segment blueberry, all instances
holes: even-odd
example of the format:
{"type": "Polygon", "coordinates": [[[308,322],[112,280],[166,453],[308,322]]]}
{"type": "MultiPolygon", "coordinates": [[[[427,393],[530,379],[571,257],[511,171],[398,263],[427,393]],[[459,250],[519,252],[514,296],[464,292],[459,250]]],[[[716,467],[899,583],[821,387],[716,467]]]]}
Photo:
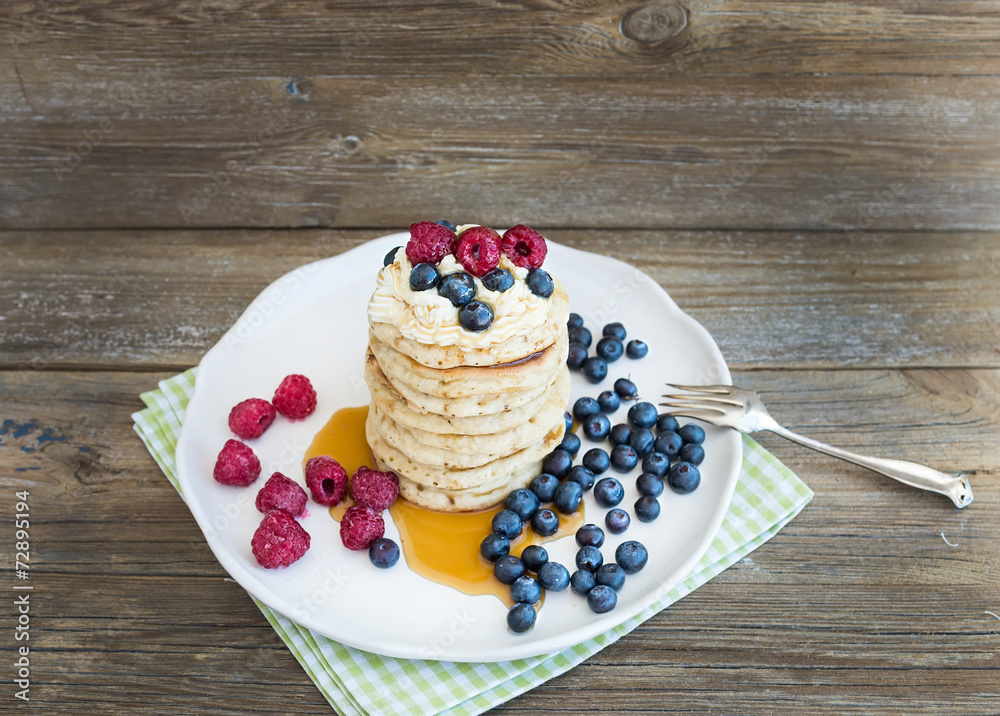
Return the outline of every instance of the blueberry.
{"type": "Polygon", "coordinates": [[[677,456],[683,444],[682,438],[676,433],[672,431],[664,431],[659,434],[654,443],[654,450],[665,455],[669,458],[673,458],[677,456]]]}
{"type": "Polygon", "coordinates": [[[677,418],[671,414],[665,413],[658,416],[656,424],[656,432],[659,433],[668,431],[677,432],[679,428],[679,424],[677,418]]]}
{"type": "Polygon", "coordinates": [[[667,474],[667,481],[670,487],[676,492],[680,494],[687,494],[693,492],[700,485],[700,470],[695,466],[686,462],[678,462],[671,466],[667,474]]]}
{"type": "Polygon", "coordinates": [[[451,221],[441,219],[434,222],[454,232],[456,229],[455,225],[451,221]]]}
{"type": "Polygon", "coordinates": [[[609,418],[601,412],[588,417],[583,421],[582,426],[584,434],[591,440],[596,441],[600,441],[607,437],[611,427],[609,418]]]}
{"type": "Polygon", "coordinates": [[[543,472],[551,474],[558,478],[562,478],[566,476],[573,463],[571,453],[557,448],[544,459],[543,464],[543,472]]]}
{"type": "Polygon", "coordinates": [[[473,332],[480,332],[486,330],[492,325],[494,318],[494,310],[487,304],[477,300],[473,300],[460,307],[458,316],[460,324],[467,330],[473,332]]]}
{"type": "Polygon", "coordinates": [[[520,535],[523,527],[523,522],[517,513],[509,509],[502,509],[495,514],[491,523],[493,533],[502,535],[509,539],[513,539],[520,535]]]}
{"type": "Polygon", "coordinates": [[[471,275],[464,272],[459,272],[446,275],[442,277],[437,287],[438,293],[449,300],[454,307],[461,307],[468,303],[476,296],[476,286],[471,275]]]}
{"type": "Polygon", "coordinates": [[[507,623],[508,627],[512,632],[519,633],[523,633],[532,629],[535,623],[537,614],[533,605],[524,603],[517,603],[509,609],[507,616],[507,623]]]}
{"type": "Polygon", "coordinates": [[[678,432],[685,444],[695,444],[699,445],[703,443],[705,439],[705,430],[692,422],[681,427],[678,432]]]}
{"type": "Polygon", "coordinates": [[[612,450],[611,457],[611,464],[614,469],[621,473],[626,473],[632,470],[638,463],[638,456],[634,449],[628,445],[618,445],[612,450]]]}
{"type": "Polygon", "coordinates": [[[538,545],[530,545],[525,547],[520,556],[525,565],[526,569],[531,571],[538,572],[541,567],[548,562],[548,554],[546,549],[538,545]]]}
{"type": "Polygon", "coordinates": [[[600,393],[597,399],[600,411],[606,413],[614,413],[620,406],[620,398],[614,391],[607,390],[600,393]]]}
{"type": "Polygon", "coordinates": [[[581,463],[595,475],[599,475],[607,471],[610,466],[610,459],[608,453],[602,448],[596,447],[588,450],[584,455],[581,463]]]}
{"type": "Polygon", "coordinates": [[[612,445],[618,445],[629,444],[631,436],[631,429],[627,424],[619,423],[612,427],[609,435],[609,439],[612,445]]]}
{"type": "Polygon", "coordinates": [[[603,507],[613,507],[621,503],[624,496],[624,489],[622,485],[616,478],[610,477],[606,477],[597,482],[594,488],[594,496],[599,505],[603,507]]]}
{"type": "Polygon", "coordinates": [[[577,482],[567,481],[560,484],[556,489],[554,499],[555,506],[562,514],[572,514],[578,510],[583,496],[583,489],[577,482]]]}
{"type": "Polygon", "coordinates": [[[647,563],[648,559],[648,553],[646,549],[640,542],[634,541],[625,541],[616,549],[615,556],[615,562],[629,575],[634,574],[642,570],[647,563]]]}
{"type": "Polygon", "coordinates": [[[596,585],[596,579],[593,573],[587,570],[579,569],[572,574],[570,582],[572,591],[576,594],[581,595],[587,595],[596,585]]]}
{"type": "Polygon", "coordinates": [[[553,500],[555,491],[559,484],[559,480],[554,475],[543,473],[533,479],[528,488],[537,495],[541,503],[549,503],[553,500]]]}
{"type": "Polygon", "coordinates": [[[638,397],[638,392],[635,383],[626,378],[618,378],[614,384],[614,390],[619,395],[622,400],[636,400],[638,397]]]}
{"type": "Polygon", "coordinates": [[[655,439],[653,434],[648,428],[639,428],[631,432],[629,443],[640,457],[644,457],[653,451],[654,441],[655,439]]]}
{"type": "Polygon", "coordinates": [[[597,584],[610,587],[617,592],[624,586],[626,577],[624,570],[617,563],[608,563],[601,566],[595,574],[597,584]]]}
{"type": "Polygon", "coordinates": [[[587,348],[580,343],[572,342],[569,346],[568,354],[566,364],[572,370],[580,370],[583,366],[588,357],[587,348]]]}
{"type": "Polygon", "coordinates": [[[660,515],[660,505],[654,496],[642,496],[634,503],[634,511],[637,518],[642,522],[652,522],[660,515]]]}
{"type": "Polygon", "coordinates": [[[608,532],[614,535],[619,535],[626,530],[632,522],[632,518],[628,516],[628,512],[618,507],[612,510],[608,510],[608,514],[604,515],[604,526],[608,528],[608,532]]]}
{"type": "Polygon", "coordinates": [[[420,263],[412,268],[409,278],[410,288],[415,291],[425,291],[436,287],[440,279],[440,273],[435,265],[429,263],[420,263]]]}
{"type": "Polygon", "coordinates": [[[640,474],[636,481],[636,487],[638,492],[643,496],[657,497],[661,495],[664,489],[662,480],[660,476],[652,472],[647,471],[640,474]]]}
{"type": "Polygon", "coordinates": [[[509,554],[509,550],[510,546],[508,538],[502,535],[493,533],[489,535],[482,540],[480,548],[480,552],[485,559],[490,562],[495,562],[500,558],[509,554]]]}
{"type": "Polygon", "coordinates": [[[620,341],[624,341],[626,337],[626,331],[622,323],[618,322],[605,324],[602,331],[602,335],[608,337],[612,337],[620,341]]]}
{"type": "Polygon", "coordinates": [[[626,354],[629,359],[640,359],[644,357],[648,354],[648,347],[646,343],[640,340],[630,340],[626,346],[626,354]]]}
{"type": "Polygon", "coordinates": [[[403,247],[397,246],[391,250],[385,255],[384,260],[384,266],[388,266],[394,262],[398,251],[403,247]]]}
{"type": "Polygon", "coordinates": [[[585,377],[588,381],[594,384],[600,383],[607,376],[608,368],[606,361],[600,357],[594,356],[590,356],[584,362],[582,370],[585,377]]]}
{"type": "Polygon", "coordinates": [[[570,327],[568,330],[568,338],[571,343],[575,342],[584,346],[584,348],[589,348],[592,343],[592,336],[590,331],[581,325],[582,326],[570,327]]]}
{"type": "Polygon", "coordinates": [[[551,509],[543,508],[535,512],[530,521],[531,526],[535,533],[541,536],[550,536],[558,530],[559,526],[559,518],[551,509]]]}
{"type": "Polygon", "coordinates": [[[587,602],[592,611],[596,613],[604,613],[614,609],[617,603],[617,594],[611,587],[604,585],[596,585],[587,595],[587,602]]]}
{"type": "Polygon", "coordinates": [[[625,532],[630,525],[630,516],[624,509],[616,508],[609,511],[605,517],[605,525],[612,534],[621,534],[625,532]]]}
{"type": "Polygon", "coordinates": [[[573,417],[567,410],[564,414],[564,420],[566,428],[567,433],[571,432],[573,428],[573,421],[574,423],[573,417]]]}
{"type": "Polygon", "coordinates": [[[579,547],[587,546],[600,547],[604,544],[605,538],[604,531],[598,526],[592,523],[588,523],[580,527],[577,531],[575,537],[577,543],[579,547]]]}
{"type": "Polygon", "coordinates": [[[529,269],[526,282],[532,293],[542,298],[548,298],[554,293],[554,283],[551,277],[547,272],[540,268],[529,269]]]}
{"type": "Polygon", "coordinates": [[[369,557],[372,564],[381,569],[388,569],[395,565],[398,561],[400,554],[399,546],[391,539],[382,537],[378,539],[369,546],[369,557]]]}
{"type": "Polygon", "coordinates": [[[567,451],[571,456],[575,456],[579,451],[581,447],[581,440],[575,433],[567,432],[558,448],[567,451]]]}
{"type": "Polygon", "coordinates": [[[594,486],[596,479],[595,475],[590,469],[583,465],[575,465],[570,471],[567,480],[575,483],[579,485],[583,491],[587,491],[594,486]]]}
{"type": "Polygon", "coordinates": [[[570,575],[568,569],[563,565],[557,562],[548,562],[541,567],[538,573],[538,579],[542,587],[548,590],[556,592],[565,590],[570,585],[570,575]]]}
{"type": "Polygon", "coordinates": [[[527,575],[523,575],[514,581],[510,586],[510,597],[517,603],[534,604],[540,600],[541,596],[541,587],[535,579],[527,575]]]}
{"type": "Polygon", "coordinates": [[[567,328],[570,329],[581,327],[584,325],[584,319],[578,314],[574,313],[570,313],[567,322],[567,328]]]}
{"type": "Polygon", "coordinates": [[[609,363],[616,361],[622,357],[624,350],[621,341],[613,337],[605,336],[598,341],[595,351],[599,356],[609,363]]]}
{"type": "Polygon", "coordinates": [[[520,518],[522,522],[527,522],[540,506],[540,500],[531,490],[522,488],[511,492],[504,501],[504,507],[508,510],[513,511],[520,518]]]}
{"type": "Polygon", "coordinates": [[[515,282],[514,276],[507,270],[502,268],[495,268],[482,277],[482,282],[485,288],[492,291],[499,292],[504,292],[512,288],[515,282]]]}
{"type": "Polygon", "coordinates": [[[603,555],[597,547],[588,545],[582,547],[576,552],[575,563],[578,569],[583,569],[594,573],[603,563],[603,555]]]}
{"type": "Polygon", "coordinates": [[[647,402],[640,402],[632,406],[628,412],[628,418],[629,422],[633,427],[640,428],[650,428],[655,424],[658,416],[654,404],[647,402]]]}
{"type": "Polygon", "coordinates": [[[599,412],[601,408],[595,399],[588,397],[580,397],[575,403],[573,407],[572,413],[575,418],[581,422],[591,415],[599,412]]]}
{"type": "Polygon", "coordinates": [[[682,447],[678,455],[680,460],[696,466],[700,465],[705,460],[705,452],[703,447],[699,444],[688,443],[682,447]]]}
{"type": "Polygon", "coordinates": [[[521,559],[512,555],[504,555],[497,559],[494,565],[494,574],[500,582],[507,585],[511,584],[517,579],[525,574],[525,567],[521,559]]]}
{"type": "Polygon", "coordinates": [[[654,451],[643,458],[642,463],[642,468],[644,472],[648,472],[662,478],[666,473],[670,465],[670,458],[661,452],[654,451]]]}

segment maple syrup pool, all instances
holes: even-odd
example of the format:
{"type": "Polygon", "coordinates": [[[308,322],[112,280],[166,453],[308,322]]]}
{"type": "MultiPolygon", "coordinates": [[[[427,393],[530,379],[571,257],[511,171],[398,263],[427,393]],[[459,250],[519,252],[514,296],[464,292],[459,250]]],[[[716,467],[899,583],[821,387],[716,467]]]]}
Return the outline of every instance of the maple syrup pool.
{"type": "MultiPolygon", "coordinates": [[[[424,509],[400,498],[388,509],[400,535],[401,548],[408,568],[430,581],[449,586],[468,595],[493,594],[510,606],[509,588],[493,577],[492,565],[481,556],[478,545],[491,531],[491,520],[500,507],[472,512],[447,513],[424,509]]],[[[368,406],[343,408],[337,411],[316,435],[304,456],[304,461],[319,455],[327,455],[338,461],[351,476],[359,467],[375,465],[364,435],[368,406]]],[[[527,525],[519,537],[511,541],[510,553],[519,557],[525,547],[549,542],[574,533],[584,522],[583,505],[572,515],[560,515],[560,528],[553,536],[540,537],[527,525]]],[[[349,496],[341,503],[330,508],[331,517],[338,522],[346,509],[352,504],[349,496]]]]}

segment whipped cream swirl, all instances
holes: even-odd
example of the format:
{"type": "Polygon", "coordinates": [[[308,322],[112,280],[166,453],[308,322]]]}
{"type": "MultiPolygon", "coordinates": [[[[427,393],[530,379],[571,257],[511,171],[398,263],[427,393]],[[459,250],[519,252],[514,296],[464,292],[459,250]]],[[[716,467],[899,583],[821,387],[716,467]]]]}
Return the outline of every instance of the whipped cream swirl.
{"type": "MultiPolygon", "coordinates": [[[[544,324],[551,302],[532,293],[526,283],[527,269],[515,266],[505,255],[501,257],[499,266],[511,272],[516,280],[508,291],[497,292],[487,289],[480,279],[473,277],[476,288],[476,299],[485,302],[493,308],[495,316],[492,325],[482,332],[471,332],[460,325],[458,318],[458,308],[435,290],[413,291],[408,281],[412,266],[402,247],[396,254],[395,261],[379,270],[377,287],[368,304],[369,321],[394,325],[404,337],[426,345],[455,346],[464,349],[484,349],[504,342],[516,335],[529,333],[544,324]]],[[[437,266],[442,276],[465,271],[454,255],[447,255],[437,266]]]]}

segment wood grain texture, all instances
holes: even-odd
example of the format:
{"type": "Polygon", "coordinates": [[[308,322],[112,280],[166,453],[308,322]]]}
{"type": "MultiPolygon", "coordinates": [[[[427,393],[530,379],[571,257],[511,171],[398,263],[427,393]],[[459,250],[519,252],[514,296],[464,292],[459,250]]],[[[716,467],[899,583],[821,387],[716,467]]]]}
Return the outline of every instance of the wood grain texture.
{"type": "Polygon", "coordinates": [[[97,7],[65,2],[39,20],[9,9],[8,26],[28,23],[33,32],[5,47],[11,61],[0,65],[0,225],[13,228],[292,226],[388,226],[408,224],[415,214],[472,214],[491,224],[529,223],[569,227],[995,230],[999,228],[1000,143],[997,14],[988,2],[912,3],[888,8],[866,3],[706,3],[693,6],[681,47],[650,48],[622,37],[617,28],[625,13],[643,3],[529,3],[481,11],[438,5],[213,4],[205,8],[134,2],[97,7]],[[440,39],[468,26],[457,43],[440,39]]]}
{"type": "MultiPolygon", "coordinates": [[[[944,500],[777,440],[764,441],[817,492],[813,502],[770,543],[585,664],[502,707],[500,713],[768,713],[992,713],[1000,693],[1000,661],[995,650],[1000,623],[984,612],[997,610],[1000,525],[993,517],[1000,506],[1000,370],[751,371],[734,377],[759,389],[785,424],[846,447],[925,461],[939,468],[967,470],[976,490],[976,504],[960,513],[944,500]]],[[[97,707],[102,713],[329,713],[329,708],[243,591],[225,577],[192,518],[132,431],[129,412],[142,406],[136,396],[168,373],[47,372],[28,374],[0,372],[0,389],[11,424],[0,438],[1,485],[31,491],[35,587],[33,701],[48,713],[76,713],[97,707]]]]}
{"type": "MultiPolygon", "coordinates": [[[[739,368],[826,367],[1000,367],[1000,234],[984,233],[938,235],[933,233],[807,234],[767,232],[585,231],[554,230],[546,234],[555,241],[622,259],[646,271],[714,335],[731,366],[739,368]]],[[[305,263],[339,253],[383,233],[377,230],[224,231],[0,232],[0,365],[22,369],[171,367],[179,370],[197,363],[266,285],[305,263]]]]}

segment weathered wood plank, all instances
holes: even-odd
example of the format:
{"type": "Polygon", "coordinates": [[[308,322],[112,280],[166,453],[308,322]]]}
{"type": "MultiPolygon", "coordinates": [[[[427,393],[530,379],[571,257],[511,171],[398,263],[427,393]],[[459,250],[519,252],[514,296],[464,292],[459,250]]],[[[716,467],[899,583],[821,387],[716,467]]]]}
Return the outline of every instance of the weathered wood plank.
{"type": "Polygon", "coordinates": [[[132,0],[106,5],[60,0],[50,3],[10,5],[0,18],[30,92],[35,66],[97,74],[102,67],[141,62],[199,76],[206,74],[264,73],[304,78],[327,75],[528,74],[661,76],[675,74],[874,74],[943,75],[996,74],[1000,67],[1000,19],[989,0],[967,0],[944,3],[927,0],[890,4],[864,0],[830,3],[810,1],[690,0],[682,3],[587,0],[570,3],[540,0],[510,4],[487,2],[356,2],[333,1],[170,3],[132,0]]]}
{"type": "MultiPolygon", "coordinates": [[[[960,513],[945,501],[775,439],[765,442],[817,492],[813,502],[768,545],[577,669],[507,705],[500,712],[705,712],[712,708],[734,713],[990,713],[998,696],[1000,668],[995,645],[998,585],[1000,483],[992,479],[1000,459],[1000,372],[996,370],[751,371],[735,377],[759,389],[783,423],[848,448],[919,460],[943,469],[969,471],[978,502],[960,513]]],[[[167,374],[40,372],[0,372],[7,424],[0,446],[0,485],[32,490],[36,593],[37,699],[55,714],[99,706],[106,713],[161,713],[165,707],[190,713],[323,713],[323,701],[242,590],[224,577],[188,512],[132,432],[129,412],[142,406],[135,396],[167,374]],[[135,689],[113,689],[125,679],[136,682],[135,689]]]]}
{"type": "Polygon", "coordinates": [[[302,92],[287,75],[198,77],[134,63],[119,71],[100,70],[100,83],[38,69],[42,75],[28,91],[10,69],[0,70],[0,225],[10,228],[357,226],[406,226],[415,215],[464,215],[498,226],[524,220],[555,227],[911,230],[1000,228],[997,188],[1000,183],[1000,79],[993,77],[827,76],[815,77],[761,76],[746,84],[729,77],[682,76],[652,83],[645,75],[612,80],[574,77],[559,79],[518,74],[488,77],[311,77],[302,92]]]}
{"type": "MultiPolygon", "coordinates": [[[[648,272],[668,290],[681,307],[703,323],[715,337],[733,367],[1000,367],[1000,238],[997,234],[841,233],[578,231],[547,231],[553,240],[622,259],[648,272]]],[[[170,366],[178,369],[197,363],[261,290],[278,277],[304,263],[341,252],[377,235],[380,231],[228,231],[14,232],[0,233],[0,365],[36,370],[78,366],[113,368],[170,366]]]]}

